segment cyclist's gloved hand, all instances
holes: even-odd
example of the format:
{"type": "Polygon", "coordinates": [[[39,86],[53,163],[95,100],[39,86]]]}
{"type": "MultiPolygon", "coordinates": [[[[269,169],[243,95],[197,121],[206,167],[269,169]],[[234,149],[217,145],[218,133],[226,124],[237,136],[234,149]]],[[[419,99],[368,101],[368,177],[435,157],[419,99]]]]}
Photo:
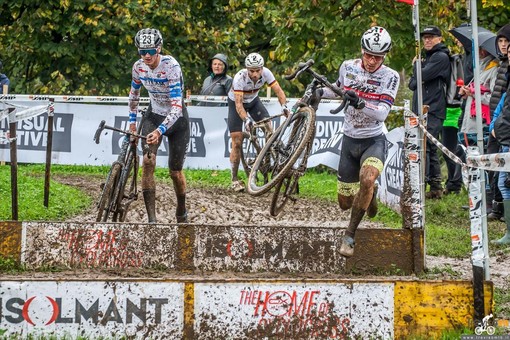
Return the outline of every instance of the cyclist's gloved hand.
{"type": "MultiPolygon", "coordinates": [[[[129,128],[130,132],[137,134],[136,133],[136,124],[129,124],[129,128]]],[[[133,144],[137,144],[138,140],[138,138],[132,135],[130,137],[130,142],[133,144]]]]}
{"type": "Polygon", "coordinates": [[[365,101],[358,96],[353,90],[349,90],[345,92],[344,96],[345,100],[347,100],[350,105],[357,109],[361,109],[365,107],[365,101]]]}
{"type": "Polygon", "coordinates": [[[288,115],[289,117],[290,111],[287,106],[288,105],[284,104],[281,106],[282,112],[287,119],[288,115]]]}
{"type": "Polygon", "coordinates": [[[245,130],[248,131],[250,131],[253,126],[254,122],[253,119],[249,116],[247,116],[244,121],[245,130]]]}

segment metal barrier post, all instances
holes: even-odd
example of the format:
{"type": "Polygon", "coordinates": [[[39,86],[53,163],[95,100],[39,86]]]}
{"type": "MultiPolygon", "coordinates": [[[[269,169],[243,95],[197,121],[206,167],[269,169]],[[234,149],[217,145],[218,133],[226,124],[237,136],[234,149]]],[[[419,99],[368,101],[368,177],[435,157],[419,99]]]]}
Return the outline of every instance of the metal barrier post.
{"type": "MultiPolygon", "coordinates": [[[[485,277],[489,276],[488,262],[488,250],[484,246],[487,242],[487,236],[486,223],[484,233],[483,216],[484,212],[482,183],[481,177],[484,176],[484,170],[478,168],[468,167],[469,189],[469,199],[471,227],[472,260],[473,276],[474,308],[474,320],[479,322],[483,318],[485,313],[484,306],[484,295],[483,286],[485,277]]],[[[467,154],[468,157],[479,156],[480,154],[478,147],[468,147],[467,154]]]]}
{"type": "Polygon", "coordinates": [[[9,137],[12,141],[10,144],[10,153],[11,175],[11,218],[14,222],[18,220],[18,203],[17,162],[17,148],[16,125],[16,119],[15,115],[16,109],[12,108],[9,115],[9,137]]]}
{"type": "Polygon", "coordinates": [[[49,203],[49,199],[50,177],[51,166],[52,144],[53,131],[54,111],[54,99],[50,97],[49,101],[47,113],[48,117],[47,124],[47,137],[46,160],[45,174],[44,195],[44,206],[48,209],[49,203]]]}

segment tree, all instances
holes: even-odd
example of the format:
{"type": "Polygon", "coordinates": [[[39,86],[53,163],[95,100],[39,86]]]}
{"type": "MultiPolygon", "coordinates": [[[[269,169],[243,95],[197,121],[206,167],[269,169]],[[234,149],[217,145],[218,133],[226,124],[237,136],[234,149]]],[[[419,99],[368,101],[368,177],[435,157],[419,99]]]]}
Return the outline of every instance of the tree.
{"type": "MultiPolygon", "coordinates": [[[[392,0],[305,0],[301,1],[285,0],[276,1],[190,0],[148,1],[128,0],[121,2],[110,0],[48,0],[44,2],[0,0],[0,43],[3,48],[0,57],[12,82],[11,93],[98,95],[126,96],[129,90],[131,66],[138,56],[132,40],[136,32],[143,27],[155,27],[161,30],[164,40],[163,51],[176,57],[183,69],[186,88],[197,94],[206,74],[208,59],[219,51],[228,55],[232,74],[243,66],[244,56],[256,50],[262,54],[289,96],[299,96],[305,85],[310,79],[288,82],[282,78],[300,61],[310,58],[315,59],[317,70],[333,81],[342,60],[359,56],[359,40],[364,30],[375,24],[383,26],[391,33],[394,46],[386,61],[397,70],[410,71],[410,61],[416,53],[412,23],[411,6],[392,0]]],[[[467,21],[466,2],[439,0],[434,2],[420,1],[421,24],[435,24],[446,29],[467,21]]],[[[485,0],[478,4],[479,25],[494,31],[509,21],[510,3],[498,0],[485,0]]]]}

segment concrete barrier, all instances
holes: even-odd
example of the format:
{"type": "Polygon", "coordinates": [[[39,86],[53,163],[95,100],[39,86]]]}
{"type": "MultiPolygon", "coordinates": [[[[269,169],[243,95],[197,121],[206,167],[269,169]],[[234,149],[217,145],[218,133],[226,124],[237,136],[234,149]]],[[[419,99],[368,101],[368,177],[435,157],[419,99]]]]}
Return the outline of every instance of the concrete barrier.
{"type": "MultiPolygon", "coordinates": [[[[364,276],[351,274],[411,274],[423,267],[423,233],[418,230],[398,229],[359,229],[354,256],[346,261],[338,252],[338,241],[344,233],[343,229],[299,226],[291,227],[196,225],[159,225],[110,223],[32,222],[0,222],[0,256],[14,258],[28,268],[54,267],[73,270],[81,268],[104,269],[106,274],[99,279],[69,275],[62,279],[35,279],[23,275],[0,279],[0,332],[7,336],[45,335],[98,337],[123,336],[128,338],[239,339],[278,338],[321,338],[336,339],[359,338],[404,339],[414,335],[435,337],[446,329],[473,326],[473,289],[470,281],[423,281],[410,277],[368,279],[364,276]],[[148,269],[158,269],[150,273],[159,279],[111,277],[112,273],[131,274],[130,270],[139,270],[138,275],[148,269]]],[[[490,312],[493,301],[493,284],[486,281],[484,289],[484,302],[486,314],[490,312]]]]}

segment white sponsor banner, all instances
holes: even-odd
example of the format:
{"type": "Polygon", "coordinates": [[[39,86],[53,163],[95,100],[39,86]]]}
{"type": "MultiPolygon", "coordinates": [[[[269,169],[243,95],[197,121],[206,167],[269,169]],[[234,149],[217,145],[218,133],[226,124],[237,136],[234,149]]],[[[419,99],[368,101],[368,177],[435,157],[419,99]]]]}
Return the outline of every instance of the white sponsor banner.
{"type": "Polygon", "coordinates": [[[0,287],[0,329],[6,337],[26,338],[30,335],[36,336],[40,335],[75,338],[79,336],[85,338],[112,337],[110,336],[142,339],[147,338],[174,339],[181,338],[183,333],[184,283],[168,282],[129,282],[109,281],[101,282],[79,281],[64,281],[60,282],[52,281],[2,281],[0,287]]]}
{"type": "MultiPolygon", "coordinates": [[[[100,121],[105,120],[107,125],[122,129],[127,129],[128,116],[127,107],[119,97],[93,97],[92,103],[82,103],[90,97],[62,97],[60,102],[55,102],[54,129],[52,159],[52,164],[91,165],[110,165],[116,160],[124,137],[118,132],[106,130],[102,133],[99,145],[92,140],[100,121]]],[[[190,128],[190,138],[185,167],[193,169],[229,169],[231,144],[227,125],[228,107],[189,106],[190,128]]],[[[322,164],[336,170],[339,162],[339,149],[342,141],[344,116],[342,112],[333,116],[329,111],[338,107],[339,101],[322,101],[317,112],[316,131],[311,155],[308,161],[308,168],[322,164]]],[[[17,155],[19,163],[46,163],[47,115],[43,114],[17,123],[17,155]]],[[[386,164],[385,169],[380,179],[381,189],[378,194],[380,198],[398,210],[400,192],[403,175],[402,161],[403,133],[402,128],[398,128],[387,134],[390,144],[387,160],[391,165],[386,164]]],[[[158,152],[157,166],[168,167],[168,144],[166,137],[158,152]]],[[[271,115],[280,113],[281,107],[274,98],[262,100],[271,115]]],[[[0,160],[10,161],[9,145],[5,140],[0,142],[0,160]]],[[[16,104],[35,106],[49,97],[36,97],[30,101],[21,101],[16,96],[16,104]]],[[[0,131],[8,131],[8,121],[5,119],[0,122],[0,131]]],[[[284,118],[275,118],[274,126],[278,126],[284,118]]],[[[289,99],[289,107],[293,105],[297,99],[289,99]]]]}
{"type": "Polygon", "coordinates": [[[317,283],[295,284],[277,283],[259,284],[255,283],[209,284],[196,283],[195,288],[195,333],[198,339],[222,338],[235,339],[247,338],[251,339],[266,338],[299,339],[352,339],[356,338],[365,339],[373,338],[393,339],[394,305],[394,285],[389,283],[368,283],[336,284],[317,283]]]}

